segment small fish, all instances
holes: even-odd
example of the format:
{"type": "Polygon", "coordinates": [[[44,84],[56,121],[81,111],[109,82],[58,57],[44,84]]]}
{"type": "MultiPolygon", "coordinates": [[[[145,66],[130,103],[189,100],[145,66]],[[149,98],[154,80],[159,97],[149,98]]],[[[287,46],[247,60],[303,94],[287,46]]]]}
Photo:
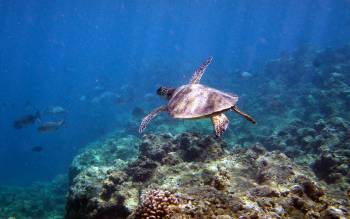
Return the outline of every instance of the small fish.
{"type": "Polygon", "coordinates": [[[46,114],[51,114],[55,115],[60,114],[64,114],[66,111],[63,107],[59,106],[50,106],[52,107],[48,107],[45,111],[46,114]]]}
{"type": "Polygon", "coordinates": [[[97,91],[103,91],[106,89],[104,87],[97,85],[98,86],[94,87],[94,90],[97,91]]]}
{"type": "Polygon", "coordinates": [[[61,120],[56,122],[54,121],[46,122],[42,124],[42,125],[37,128],[37,130],[41,133],[45,133],[55,131],[62,126],[63,126],[63,125],[65,121],[63,120],[61,120]]]}
{"type": "Polygon", "coordinates": [[[14,121],[13,125],[15,129],[21,129],[27,126],[32,124],[38,120],[40,120],[40,113],[38,110],[35,114],[25,115],[18,119],[14,121]]]}
{"type": "Polygon", "coordinates": [[[93,103],[99,103],[107,101],[107,102],[113,100],[114,100],[114,98],[118,95],[110,91],[106,91],[101,94],[95,97],[90,101],[93,103]]]}
{"type": "Polygon", "coordinates": [[[245,71],[244,71],[240,73],[240,76],[243,78],[250,78],[254,75],[252,73],[245,71]]]}
{"type": "Polygon", "coordinates": [[[86,100],[86,96],[84,95],[83,95],[78,99],[81,101],[85,101],[86,100]]]}
{"type": "Polygon", "coordinates": [[[43,149],[43,147],[39,146],[34,146],[34,148],[33,146],[31,150],[34,152],[41,152],[43,149]]]}

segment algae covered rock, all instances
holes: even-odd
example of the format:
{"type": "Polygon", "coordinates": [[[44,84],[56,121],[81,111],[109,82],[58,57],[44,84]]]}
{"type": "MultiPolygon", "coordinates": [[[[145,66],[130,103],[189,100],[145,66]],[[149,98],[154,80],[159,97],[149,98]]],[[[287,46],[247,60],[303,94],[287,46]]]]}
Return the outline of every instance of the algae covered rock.
{"type": "Polygon", "coordinates": [[[104,215],[103,217],[109,218],[110,215],[114,215],[115,211],[120,212],[124,215],[130,214],[125,207],[124,199],[121,195],[113,196],[109,195],[116,190],[115,185],[124,182],[127,177],[125,172],[117,172],[127,165],[128,161],[135,159],[137,155],[137,150],[138,142],[137,138],[130,135],[123,138],[112,134],[102,141],[95,142],[89,146],[79,155],[74,159],[69,172],[69,177],[70,187],[66,210],[66,218],[101,218],[100,215],[104,215]],[[106,199],[114,201],[109,202],[105,201],[106,199]]]}

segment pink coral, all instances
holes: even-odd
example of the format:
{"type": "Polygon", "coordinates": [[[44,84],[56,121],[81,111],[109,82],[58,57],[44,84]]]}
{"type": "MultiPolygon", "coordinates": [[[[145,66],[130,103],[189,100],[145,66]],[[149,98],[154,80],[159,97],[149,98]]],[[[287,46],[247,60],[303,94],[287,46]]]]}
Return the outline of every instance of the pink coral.
{"type": "Polygon", "coordinates": [[[179,204],[179,200],[174,193],[168,191],[158,190],[151,190],[141,196],[141,202],[137,209],[136,210],[135,218],[138,219],[159,219],[170,218],[176,208],[179,204]]]}

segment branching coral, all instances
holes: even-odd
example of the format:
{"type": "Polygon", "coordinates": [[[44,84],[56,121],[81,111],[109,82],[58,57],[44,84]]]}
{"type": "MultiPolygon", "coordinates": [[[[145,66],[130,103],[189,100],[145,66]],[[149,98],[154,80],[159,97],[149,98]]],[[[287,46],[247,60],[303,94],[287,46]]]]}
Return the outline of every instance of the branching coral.
{"type": "Polygon", "coordinates": [[[135,218],[138,219],[159,219],[170,218],[177,206],[179,205],[180,201],[176,196],[174,193],[168,191],[158,190],[151,190],[141,196],[141,202],[137,209],[136,210],[135,218]]]}

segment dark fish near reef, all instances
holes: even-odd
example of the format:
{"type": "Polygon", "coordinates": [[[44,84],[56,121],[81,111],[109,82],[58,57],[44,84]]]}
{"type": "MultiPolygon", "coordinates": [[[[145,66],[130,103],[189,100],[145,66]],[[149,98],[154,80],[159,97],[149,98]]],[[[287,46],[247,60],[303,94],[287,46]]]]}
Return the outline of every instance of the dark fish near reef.
{"type": "Polygon", "coordinates": [[[59,106],[51,106],[47,108],[44,112],[47,114],[54,114],[52,115],[60,114],[64,114],[66,111],[63,107],[59,106]]]}
{"type": "Polygon", "coordinates": [[[40,120],[40,113],[38,110],[35,114],[25,115],[18,119],[14,121],[13,125],[15,129],[21,129],[25,127],[34,123],[35,121],[40,120]]]}
{"type": "Polygon", "coordinates": [[[34,148],[33,146],[31,150],[34,152],[41,152],[43,149],[43,147],[39,146],[35,146],[34,148]]]}
{"type": "Polygon", "coordinates": [[[62,121],[54,122],[47,122],[38,127],[37,130],[42,133],[51,132],[51,131],[55,131],[62,126],[63,126],[64,122],[64,120],[60,120],[62,121]]]}

